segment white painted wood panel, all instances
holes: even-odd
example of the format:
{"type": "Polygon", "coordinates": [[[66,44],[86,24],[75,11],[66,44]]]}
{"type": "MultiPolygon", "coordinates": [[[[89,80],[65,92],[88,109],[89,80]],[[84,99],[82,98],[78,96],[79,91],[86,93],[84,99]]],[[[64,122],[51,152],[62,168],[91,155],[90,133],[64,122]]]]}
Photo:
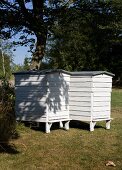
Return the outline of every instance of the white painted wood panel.
{"type": "Polygon", "coordinates": [[[102,74],[98,75],[96,75],[92,78],[112,78],[110,75],[102,74]]]}
{"type": "Polygon", "coordinates": [[[81,101],[70,101],[70,106],[91,106],[91,102],[89,101],[90,102],[86,101],[87,102],[81,101]]]}
{"type": "Polygon", "coordinates": [[[72,115],[77,116],[75,115],[79,116],[83,117],[81,116],[91,117],[91,112],[89,111],[84,111],[74,110],[70,110],[70,115],[72,115]]]}
{"type": "Polygon", "coordinates": [[[101,97],[105,96],[106,97],[111,97],[111,93],[109,92],[95,92],[94,91],[93,96],[101,97]]]}
{"type": "Polygon", "coordinates": [[[75,91],[73,92],[80,92],[78,93],[83,92],[91,92],[93,90],[91,88],[87,88],[83,87],[84,88],[80,87],[79,88],[77,87],[72,87],[70,86],[69,92],[75,91]]]}
{"type": "Polygon", "coordinates": [[[93,116],[100,117],[98,116],[107,115],[109,116],[110,114],[110,110],[106,110],[104,111],[95,111],[93,112],[93,116]]]}
{"type": "Polygon", "coordinates": [[[92,92],[108,92],[108,93],[112,91],[112,89],[111,88],[107,88],[103,87],[105,88],[92,88],[92,92]]]}
{"type": "Polygon", "coordinates": [[[104,88],[111,88],[112,86],[112,84],[110,83],[105,82],[107,83],[93,83],[93,87],[104,88]]]}
{"type": "Polygon", "coordinates": [[[110,107],[108,106],[98,106],[100,107],[96,106],[94,107],[93,108],[93,112],[99,111],[97,112],[104,111],[102,112],[106,111],[110,111],[110,107]]]}
{"type": "Polygon", "coordinates": [[[102,107],[106,106],[110,107],[110,105],[111,105],[109,101],[97,101],[93,102],[93,104],[94,108],[96,106],[102,106],[102,107]]]}
{"type": "Polygon", "coordinates": [[[59,110],[55,112],[53,111],[48,111],[49,116],[48,114],[49,117],[60,116],[69,116],[69,114],[68,110],[64,110],[63,112],[60,110],[59,110]]]}
{"type": "Polygon", "coordinates": [[[92,78],[90,77],[81,77],[77,76],[79,77],[75,76],[77,77],[72,76],[70,80],[71,84],[73,82],[82,82],[80,83],[85,82],[92,82],[92,78]]]}
{"type": "Polygon", "coordinates": [[[46,76],[44,75],[28,75],[30,74],[26,75],[24,74],[22,75],[15,75],[15,82],[26,81],[30,82],[37,81],[39,82],[43,80],[44,82],[44,78],[46,82],[46,76]]]}
{"type": "Polygon", "coordinates": [[[106,102],[106,101],[110,102],[110,100],[111,100],[109,96],[105,97],[107,96],[97,97],[96,96],[92,99],[95,101],[99,101],[106,102]]]}
{"type": "Polygon", "coordinates": [[[75,101],[85,101],[83,102],[88,101],[88,102],[91,101],[91,97],[81,97],[77,96],[79,97],[74,97],[70,98],[72,97],[69,98],[69,102],[72,101],[72,102],[75,101]]]}
{"type": "Polygon", "coordinates": [[[58,81],[52,82],[50,81],[46,82],[48,81],[43,82],[35,81],[30,82],[26,81],[16,81],[16,87],[19,86],[37,86],[45,88],[46,87],[50,87],[48,88],[53,87],[61,88],[59,87],[65,87],[69,86],[70,83],[65,81],[62,81],[62,83],[58,81]]]}
{"type": "Polygon", "coordinates": [[[86,116],[78,115],[70,114],[70,118],[73,120],[86,121],[91,121],[91,117],[90,116],[86,116]]]}
{"type": "Polygon", "coordinates": [[[67,120],[69,120],[69,116],[67,115],[62,116],[64,115],[60,116],[56,116],[52,117],[52,116],[48,118],[48,121],[53,121],[58,120],[59,121],[64,120],[62,121],[67,120]]]}
{"type": "Polygon", "coordinates": [[[69,98],[74,97],[90,97],[92,95],[88,92],[76,92],[70,91],[69,94],[69,98]]]}
{"type": "Polygon", "coordinates": [[[79,111],[83,112],[81,111],[90,112],[91,111],[91,107],[89,106],[84,107],[86,106],[80,106],[70,105],[69,108],[70,111],[74,111],[72,110],[76,111],[75,110],[79,111]]]}
{"type": "Polygon", "coordinates": [[[104,83],[102,82],[106,83],[104,82],[108,83],[106,82],[111,83],[112,83],[112,79],[110,78],[95,78],[94,76],[93,81],[94,82],[104,83]]]}
{"type": "Polygon", "coordinates": [[[84,88],[88,87],[91,87],[92,83],[93,82],[72,82],[70,85],[70,87],[86,87],[84,88]]]}
{"type": "Polygon", "coordinates": [[[46,118],[34,116],[23,116],[19,117],[21,116],[16,116],[16,120],[17,120],[21,121],[19,120],[24,121],[28,121],[41,122],[46,122],[46,118]]]}

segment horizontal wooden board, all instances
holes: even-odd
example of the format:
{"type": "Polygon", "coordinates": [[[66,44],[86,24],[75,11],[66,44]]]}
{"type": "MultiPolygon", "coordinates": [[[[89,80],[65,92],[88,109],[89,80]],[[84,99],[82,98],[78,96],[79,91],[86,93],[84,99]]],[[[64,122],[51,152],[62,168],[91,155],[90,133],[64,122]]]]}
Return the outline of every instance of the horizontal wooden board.
{"type": "Polygon", "coordinates": [[[91,93],[89,92],[81,92],[77,91],[77,92],[70,91],[69,93],[69,97],[90,97],[91,95],[91,93]]]}
{"type": "Polygon", "coordinates": [[[104,102],[102,101],[107,102],[107,101],[110,102],[111,100],[111,99],[108,95],[107,97],[105,96],[99,97],[95,96],[93,99],[93,101],[99,101],[104,102]]]}
{"type": "Polygon", "coordinates": [[[29,97],[27,96],[20,96],[16,95],[16,101],[21,102],[21,101],[24,102],[34,102],[34,104],[37,100],[37,103],[42,102],[48,103],[53,102],[57,103],[58,104],[63,103],[61,102],[65,102],[66,105],[67,103],[68,105],[69,101],[67,96],[58,96],[58,95],[53,97],[47,96],[38,97],[34,96],[29,97]]]}
{"type": "Polygon", "coordinates": [[[96,75],[92,78],[108,78],[112,79],[112,76],[104,74],[99,74],[101,75],[96,75]]]}
{"type": "Polygon", "coordinates": [[[112,79],[110,78],[99,78],[93,77],[92,81],[93,79],[93,83],[94,82],[104,83],[102,82],[106,83],[112,83],[112,79]]]}
{"type": "Polygon", "coordinates": [[[30,116],[35,115],[41,116],[46,115],[46,110],[41,111],[43,110],[39,109],[41,110],[33,110],[35,109],[31,110],[33,109],[29,110],[26,109],[26,111],[22,108],[16,108],[16,113],[18,113],[18,115],[24,115],[22,114],[27,115],[32,115],[30,116]]]}
{"type": "Polygon", "coordinates": [[[92,92],[108,92],[108,93],[112,91],[112,89],[110,88],[92,88],[92,92]]]}
{"type": "Polygon", "coordinates": [[[15,75],[15,81],[20,81],[18,82],[23,81],[28,81],[29,82],[36,81],[40,82],[41,81],[46,81],[47,79],[46,80],[46,75],[27,75],[23,74],[25,75],[15,75]]]}
{"type": "Polygon", "coordinates": [[[86,101],[87,102],[81,101],[70,101],[69,106],[91,106],[91,102],[89,101],[90,102],[86,101]]]}
{"type": "Polygon", "coordinates": [[[34,116],[16,116],[16,120],[21,121],[26,121],[39,122],[46,122],[47,121],[46,118],[42,117],[34,116]]]}
{"type": "Polygon", "coordinates": [[[34,101],[29,101],[25,100],[27,101],[19,100],[17,101],[16,99],[15,106],[18,107],[46,107],[47,104],[48,103],[44,102],[38,101],[40,102],[34,101]]]}
{"type": "Polygon", "coordinates": [[[76,87],[70,87],[69,90],[69,92],[73,92],[71,91],[78,92],[91,92],[92,90],[92,88],[78,87],[80,88],[76,87]]]}
{"type": "Polygon", "coordinates": [[[101,97],[105,96],[106,97],[111,97],[111,93],[109,92],[95,92],[94,91],[93,96],[101,97]]]}
{"type": "Polygon", "coordinates": [[[104,115],[105,115],[109,116],[110,114],[110,110],[105,110],[107,111],[94,111],[92,114],[94,118],[94,116],[98,117],[104,115]]]}
{"type": "Polygon", "coordinates": [[[70,110],[69,114],[70,112],[70,115],[74,115],[77,116],[75,115],[80,116],[87,116],[85,117],[90,116],[91,116],[91,112],[89,111],[84,111],[74,110],[70,110]]]}
{"type": "Polygon", "coordinates": [[[106,106],[110,107],[111,103],[108,101],[95,101],[94,103],[93,101],[93,106],[102,106],[102,107],[106,106]]]}
{"type": "Polygon", "coordinates": [[[69,120],[69,116],[62,115],[62,116],[57,117],[59,116],[51,117],[48,118],[49,123],[50,121],[53,122],[53,121],[56,122],[57,121],[58,122],[63,121],[67,120],[65,121],[69,120]]]}
{"type": "Polygon", "coordinates": [[[93,108],[93,112],[97,112],[97,111],[99,112],[104,111],[102,112],[109,111],[110,111],[110,107],[108,106],[98,106],[100,107],[96,106],[94,107],[93,108]]]}
{"type": "Polygon", "coordinates": [[[91,107],[89,106],[84,107],[86,106],[78,106],[70,105],[69,108],[70,111],[77,111],[75,110],[83,112],[85,111],[86,112],[90,112],[91,111],[91,107]]]}
{"type": "Polygon", "coordinates": [[[46,82],[36,81],[29,82],[27,81],[16,81],[15,87],[16,85],[16,87],[19,86],[37,86],[41,87],[45,88],[43,87],[47,88],[54,87],[58,88],[63,87],[65,88],[69,86],[70,83],[65,81],[64,82],[60,82],[54,81],[56,82],[51,82],[47,81],[49,82],[45,81],[46,82]]]}
{"type": "Polygon", "coordinates": [[[93,87],[98,88],[96,87],[101,88],[111,88],[112,87],[112,83],[106,83],[108,82],[104,83],[93,83],[93,87]]]}
{"type": "Polygon", "coordinates": [[[67,80],[67,77],[70,81],[70,75],[64,74],[54,73],[52,74],[45,74],[41,75],[43,74],[39,75],[30,75],[28,74],[24,75],[26,74],[20,75],[15,75],[15,80],[18,81],[31,81],[29,82],[36,81],[43,81],[47,80],[45,81],[50,80],[56,80],[57,79],[62,80],[66,78],[67,80]]]}
{"type": "Polygon", "coordinates": [[[71,100],[71,102],[76,101],[84,101],[82,102],[89,101],[87,102],[91,101],[91,97],[70,97],[69,100],[69,104],[71,100]]]}
{"type": "Polygon", "coordinates": [[[56,117],[65,116],[69,116],[69,111],[68,110],[60,111],[60,110],[55,112],[51,111],[53,112],[49,111],[48,112],[48,117],[53,117],[58,116],[56,117]]]}
{"type": "Polygon", "coordinates": [[[68,91],[69,87],[67,86],[68,87],[63,87],[57,88],[53,87],[47,88],[48,87],[43,87],[35,86],[37,87],[31,86],[16,86],[15,89],[17,95],[17,91],[23,91],[24,92],[29,91],[30,92],[31,90],[32,94],[34,92],[39,92],[37,91],[45,93],[50,92],[55,93],[53,92],[58,93],[64,92],[62,93],[68,93],[68,91]]]}
{"type": "Polygon", "coordinates": [[[70,80],[71,84],[73,82],[82,82],[80,83],[85,82],[92,82],[92,78],[90,77],[84,77],[76,76],[72,76],[70,80]]]}
{"type": "Polygon", "coordinates": [[[64,101],[60,102],[56,103],[58,102],[50,102],[48,103],[40,101],[36,102],[38,101],[32,101],[34,100],[30,101],[24,100],[26,101],[19,100],[16,100],[15,105],[15,106],[20,107],[26,107],[27,106],[32,107],[30,106],[34,107],[38,107],[36,106],[41,107],[49,105],[52,105],[65,106],[67,107],[69,105],[65,103],[68,103],[64,101]]]}
{"type": "Polygon", "coordinates": [[[92,82],[71,82],[70,84],[70,88],[73,87],[86,87],[84,88],[88,87],[91,87],[92,86],[92,82]]]}
{"type": "Polygon", "coordinates": [[[91,121],[91,117],[90,116],[86,116],[78,115],[70,114],[70,118],[73,120],[86,121],[91,121]]]}

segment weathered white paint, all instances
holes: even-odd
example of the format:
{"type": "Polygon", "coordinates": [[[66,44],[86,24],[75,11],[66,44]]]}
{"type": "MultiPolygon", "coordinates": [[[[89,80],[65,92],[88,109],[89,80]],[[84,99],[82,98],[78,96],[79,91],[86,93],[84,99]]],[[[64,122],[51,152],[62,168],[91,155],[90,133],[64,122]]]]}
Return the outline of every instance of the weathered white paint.
{"type": "MultiPolygon", "coordinates": [[[[74,77],[73,74],[71,77],[69,95],[69,105],[70,117],[72,120],[76,120],[87,121],[90,123],[90,131],[93,131],[97,120],[99,121],[106,120],[110,120],[111,118],[111,101],[112,81],[112,76],[110,75],[105,74],[95,75],[88,76],[88,75],[81,76],[79,75],[80,73],[79,72],[76,76],[76,73],[74,77]]],[[[106,129],[107,127],[109,130],[110,125],[110,121],[107,121],[106,125],[106,129]],[[108,122],[108,126],[107,124],[108,122]]]]}
{"type": "Polygon", "coordinates": [[[70,120],[69,115],[69,92],[70,76],[71,75],[60,72],[56,71],[58,72],[52,72],[44,74],[40,74],[36,75],[36,73],[35,73],[31,75],[31,73],[23,74],[15,74],[16,85],[15,89],[16,99],[15,108],[16,110],[17,120],[30,121],[41,122],[45,122],[46,124],[46,132],[49,133],[50,131],[51,126],[53,122],[59,122],[63,121],[67,122],[70,120]]]}

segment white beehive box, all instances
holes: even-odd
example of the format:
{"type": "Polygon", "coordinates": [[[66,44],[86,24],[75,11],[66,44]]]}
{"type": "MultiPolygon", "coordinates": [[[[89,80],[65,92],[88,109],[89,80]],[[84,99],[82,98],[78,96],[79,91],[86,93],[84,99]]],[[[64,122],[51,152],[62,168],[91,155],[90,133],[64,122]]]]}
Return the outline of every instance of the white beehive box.
{"type": "Polygon", "coordinates": [[[112,82],[112,78],[114,75],[110,73],[103,71],[93,71],[89,72],[88,71],[84,72],[72,72],[70,80],[70,85],[69,100],[69,104],[70,118],[73,120],[77,120],[90,122],[90,131],[94,131],[94,127],[97,121],[101,121],[105,120],[106,122],[106,128],[109,129],[110,129],[111,114],[111,100],[112,82]]]}
{"type": "Polygon", "coordinates": [[[65,123],[64,125],[66,130],[67,129],[69,128],[69,94],[68,95],[70,80],[70,76],[68,72],[61,70],[45,70],[43,71],[30,71],[20,72],[14,73],[15,77],[15,93],[16,99],[15,106],[16,116],[17,120],[25,121],[40,122],[45,122],[46,124],[46,132],[49,133],[50,131],[51,126],[53,122],[58,122],[60,123],[60,127],[63,127],[63,120],[65,123]]]}

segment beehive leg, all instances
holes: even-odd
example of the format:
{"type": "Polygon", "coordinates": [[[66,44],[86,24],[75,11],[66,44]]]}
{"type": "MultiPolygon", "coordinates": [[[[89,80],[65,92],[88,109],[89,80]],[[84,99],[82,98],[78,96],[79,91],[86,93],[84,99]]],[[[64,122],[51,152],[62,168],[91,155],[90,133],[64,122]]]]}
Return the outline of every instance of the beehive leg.
{"type": "Polygon", "coordinates": [[[90,131],[94,131],[94,128],[96,124],[96,122],[91,121],[90,124],[90,131]]]}
{"type": "Polygon", "coordinates": [[[52,125],[52,123],[46,122],[46,133],[50,133],[50,129],[52,125]]]}
{"type": "Polygon", "coordinates": [[[106,120],[106,129],[110,129],[110,126],[111,120],[106,120]]]}
{"type": "Polygon", "coordinates": [[[64,129],[67,130],[69,130],[69,122],[71,121],[66,121],[64,125],[64,129]]]}
{"type": "Polygon", "coordinates": [[[63,128],[63,122],[61,120],[59,123],[59,127],[62,128],[63,128]]]}

